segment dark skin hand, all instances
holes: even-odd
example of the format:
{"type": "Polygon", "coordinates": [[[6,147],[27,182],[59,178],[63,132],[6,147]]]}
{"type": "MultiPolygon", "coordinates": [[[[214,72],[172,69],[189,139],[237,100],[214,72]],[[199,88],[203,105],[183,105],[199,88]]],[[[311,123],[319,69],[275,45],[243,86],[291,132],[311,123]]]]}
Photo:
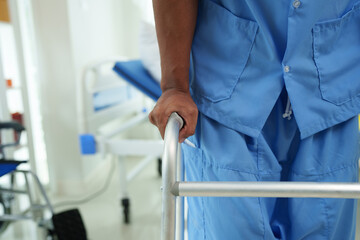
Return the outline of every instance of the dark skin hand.
{"type": "Polygon", "coordinates": [[[183,118],[185,123],[179,134],[179,142],[183,142],[186,138],[194,134],[196,126],[198,113],[197,107],[193,101],[190,95],[189,91],[183,91],[176,89],[169,89],[164,91],[153,110],[149,116],[151,123],[158,127],[162,137],[164,138],[164,134],[167,121],[171,114],[171,113],[176,112],[183,118]]]}
{"type": "Polygon", "coordinates": [[[151,123],[157,126],[163,138],[167,121],[172,112],[176,112],[184,119],[184,125],[179,134],[179,142],[183,142],[188,137],[194,134],[196,126],[198,114],[198,110],[189,92],[189,77],[190,55],[192,41],[196,23],[198,0],[153,0],[156,28],[159,45],[161,61],[161,67],[162,77],[161,82],[162,94],[153,110],[149,115],[151,123]]]}

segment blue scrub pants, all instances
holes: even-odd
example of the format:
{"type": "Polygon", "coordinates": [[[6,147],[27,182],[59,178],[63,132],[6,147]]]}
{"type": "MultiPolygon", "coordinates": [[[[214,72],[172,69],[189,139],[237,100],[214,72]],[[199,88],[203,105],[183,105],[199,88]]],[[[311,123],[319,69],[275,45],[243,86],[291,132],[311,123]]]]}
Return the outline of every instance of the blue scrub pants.
{"type": "MultiPolygon", "coordinates": [[[[272,111],[261,134],[258,138],[253,138],[223,126],[200,113],[196,133],[188,139],[195,144],[196,148],[183,144],[183,151],[185,162],[187,181],[303,181],[326,182],[358,182],[358,157],[359,145],[357,116],[351,119],[307,138],[301,140],[295,119],[288,120],[281,118],[286,106],[287,96],[284,90],[272,111]]],[[[187,199],[189,207],[188,218],[189,240],[230,240],[285,239],[289,240],[310,239],[343,240],[354,239],[355,235],[356,207],[356,200],[349,199],[287,198],[231,198],[209,197],[193,197],[187,199]]]]}

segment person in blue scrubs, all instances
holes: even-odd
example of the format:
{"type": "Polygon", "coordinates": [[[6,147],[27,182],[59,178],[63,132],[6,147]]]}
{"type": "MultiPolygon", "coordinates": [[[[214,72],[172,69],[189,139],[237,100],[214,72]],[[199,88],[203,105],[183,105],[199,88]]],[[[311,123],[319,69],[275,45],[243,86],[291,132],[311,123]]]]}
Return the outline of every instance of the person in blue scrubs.
{"type": "MultiPolygon", "coordinates": [[[[188,181],[302,181],[325,182],[358,182],[359,141],[357,115],[360,111],[360,0],[281,0],[277,1],[257,0],[153,0],[162,67],[161,85],[163,93],[149,117],[151,122],[158,127],[162,136],[168,118],[172,112],[177,112],[186,122],[180,133],[180,142],[187,138],[194,146],[182,144],[188,181]]],[[[356,200],[351,199],[255,198],[204,198],[188,198],[189,207],[188,226],[190,240],[197,239],[355,239],[356,200]]]]}

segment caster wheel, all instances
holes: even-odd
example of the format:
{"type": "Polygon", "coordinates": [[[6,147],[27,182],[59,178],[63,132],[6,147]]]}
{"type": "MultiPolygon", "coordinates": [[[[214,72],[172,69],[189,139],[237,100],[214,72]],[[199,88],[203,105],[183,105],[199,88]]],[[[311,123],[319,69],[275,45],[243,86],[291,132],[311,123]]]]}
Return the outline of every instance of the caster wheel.
{"type": "Polygon", "coordinates": [[[123,209],[124,218],[124,222],[125,224],[129,224],[130,222],[130,199],[128,198],[123,198],[121,202],[123,209]]]}
{"type": "Polygon", "coordinates": [[[162,158],[158,158],[158,173],[161,178],[162,175],[162,158]]]}
{"type": "Polygon", "coordinates": [[[85,227],[82,218],[78,209],[73,209],[63,212],[59,213],[52,216],[52,220],[54,227],[54,231],[58,240],[87,240],[87,236],[85,227]]]}

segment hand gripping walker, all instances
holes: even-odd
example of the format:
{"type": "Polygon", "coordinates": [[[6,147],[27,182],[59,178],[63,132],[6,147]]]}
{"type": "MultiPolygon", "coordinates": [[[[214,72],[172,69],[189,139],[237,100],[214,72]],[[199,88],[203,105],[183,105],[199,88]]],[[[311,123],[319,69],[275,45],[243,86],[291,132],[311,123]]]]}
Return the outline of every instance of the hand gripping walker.
{"type": "Polygon", "coordinates": [[[281,197],[292,198],[296,197],[307,198],[347,198],[351,199],[360,198],[360,183],[336,183],[314,182],[184,182],[184,175],[180,144],[178,143],[179,131],[183,124],[183,120],[174,112],[170,117],[167,124],[165,132],[165,141],[163,157],[162,204],[161,240],[184,240],[184,218],[183,197],[247,197],[281,197]]]}

